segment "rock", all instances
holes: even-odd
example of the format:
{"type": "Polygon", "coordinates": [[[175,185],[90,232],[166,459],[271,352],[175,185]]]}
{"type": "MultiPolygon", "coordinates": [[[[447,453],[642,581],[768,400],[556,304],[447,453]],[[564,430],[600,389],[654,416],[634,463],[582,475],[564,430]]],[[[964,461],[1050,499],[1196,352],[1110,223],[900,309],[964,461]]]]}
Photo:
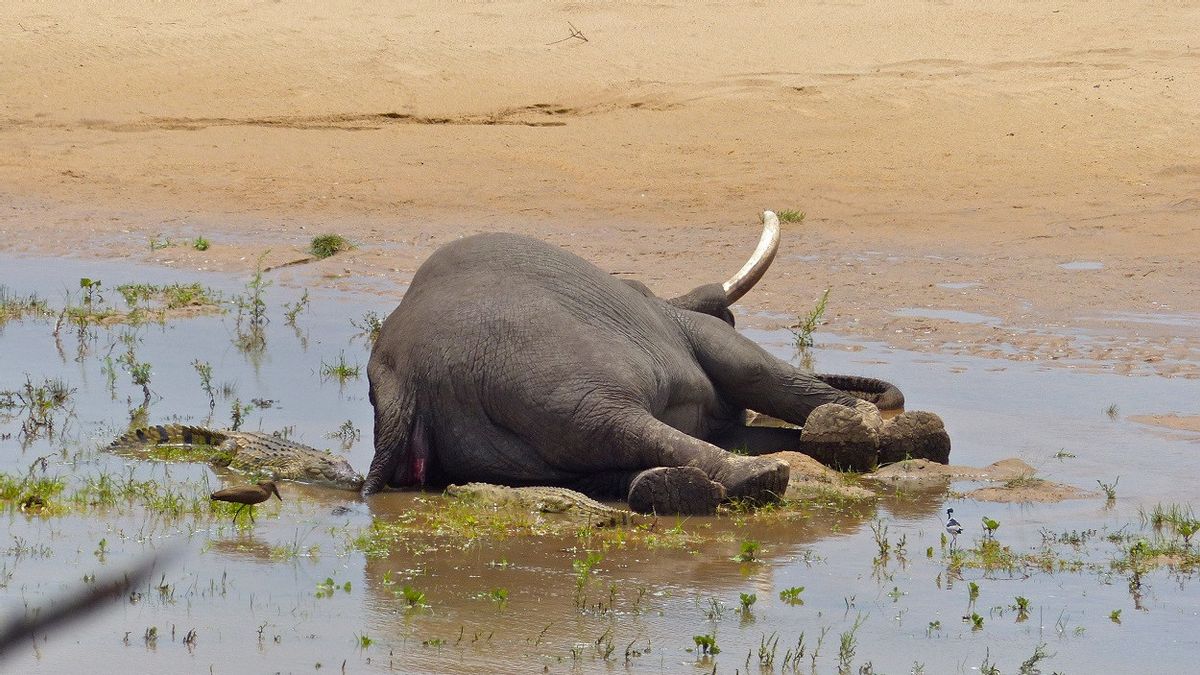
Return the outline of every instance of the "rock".
{"type": "Polygon", "coordinates": [[[943,464],[926,459],[912,459],[895,462],[863,476],[867,479],[884,482],[911,481],[936,481],[947,482],[952,480],[1005,481],[1033,476],[1036,472],[1034,468],[1019,459],[1011,458],[996,462],[983,468],[943,464]]]}
{"type": "Polygon", "coordinates": [[[857,500],[874,499],[878,496],[872,491],[856,485],[851,485],[841,473],[827,467],[817,460],[801,452],[785,451],[762,456],[767,458],[781,460],[788,464],[790,471],[790,480],[784,496],[787,500],[807,500],[831,497],[847,500],[857,500]]]}

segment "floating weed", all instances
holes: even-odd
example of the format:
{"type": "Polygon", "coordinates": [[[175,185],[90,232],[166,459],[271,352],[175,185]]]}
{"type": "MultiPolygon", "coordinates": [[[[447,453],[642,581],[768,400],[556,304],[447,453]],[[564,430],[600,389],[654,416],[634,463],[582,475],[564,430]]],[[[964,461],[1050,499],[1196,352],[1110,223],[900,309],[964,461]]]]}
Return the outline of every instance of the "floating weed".
{"type": "Polygon", "coordinates": [[[488,598],[497,605],[497,609],[502,609],[506,606],[509,594],[507,589],[503,588],[493,588],[488,593],[488,598]]]}
{"type": "Polygon", "coordinates": [[[308,289],[304,289],[301,297],[294,303],[284,303],[284,309],[285,323],[290,326],[295,326],[298,316],[310,306],[308,289]]]}
{"type": "Polygon", "coordinates": [[[856,617],[855,621],[850,630],[841,633],[839,643],[839,673],[849,673],[854,655],[855,655],[857,644],[856,634],[865,621],[865,617],[860,614],[856,617]]]}
{"type": "Polygon", "coordinates": [[[801,586],[796,587],[790,587],[779,592],[779,596],[780,600],[790,605],[800,605],[804,604],[804,600],[800,597],[806,587],[801,586]]]}
{"type": "Polygon", "coordinates": [[[377,339],[381,331],[383,321],[375,311],[367,311],[360,321],[351,320],[351,326],[359,330],[359,332],[355,337],[365,337],[367,341],[368,345],[373,345],[377,339]]]}
{"type": "Polygon", "coordinates": [[[352,589],[351,581],[347,581],[340,585],[331,578],[333,577],[327,577],[324,581],[316,584],[316,597],[321,598],[328,598],[333,596],[336,590],[340,589],[346,593],[350,593],[352,589]]]}
{"type": "Polygon", "coordinates": [[[23,296],[14,295],[5,285],[0,284],[0,325],[11,320],[21,320],[27,317],[37,318],[50,316],[52,313],[47,302],[35,294],[23,296]]]}
{"type": "Polygon", "coordinates": [[[798,223],[803,221],[805,217],[805,213],[801,211],[792,209],[785,209],[777,212],[776,214],[781,223],[798,223]]]}
{"type": "Polygon", "coordinates": [[[1054,657],[1046,652],[1046,643],[1039,643],[1035,648],[1033,654],[1019,665],[1018,670],[1019,675],[1037,675],[1041,672],[1037,667],[1037,663],[1044,659],[1054,657]]]}
{"type": "Polygon", "coordinates": [[[1121,618],[1120,618],[1122,610],[1120,609],[1116,609],[1109,613],[1110,621],[1117,624],[1121,624],[1121,618]]]}
{"type": "Polygon", "coordinates": [[[1118,419],[1119,415],[1119,409],[1116,403],[1112,403],[1105,409],[1105,413],[1110,419],[1114,420],[1118,419]]]}
{"type": "Polygon", "coordinates": [[[1029,608],[1029,599],[1022,596],[1017,596],[1014,598],[1015,604],[1010,607],[1017,612],[1016,622],[1022,622],[1028,618],[1029,608]]]}
{"type": "Polygon", "coordinates": [[[803,349],[813,346],[814,342],[812,335],[820,324],[827,307],[828,300],[831,289],[826,289],[812,309],[804,315],[799,318],[797,324],[789,328],[793,335],[794,342],[797,347],[803,349]]]}
{"type": "Polygon", "coordinates": [[[984,618],[976,612],[972,612],[969,618],[971,625],[972,631],[977,631],[982,629],[984,625],[984,618]]]}
{"type": "Polygon", "coordinates": [[[1108,502],[1115,501],[1117,495],[1116,488],[1119,481],[1119,475],[1112,483],[1106,483],[1100,480],[1097,480],[1098,485],[1100,486],[1105,495],[1108,502]]]}
{"type": "Polygon", "coordinates": [[[404,585],[399,591],[395,591],[396,595],[405,601],[408,607],[413,608],[423,608],[428,607],[426,600],[426,594],[408,585],[404,585]]]}
{"type": "Polygon", "coordinates": [[[739,553],[731,559],[737,562],[744,563],[758,562],[758,554],[760,547],[760,543],[754,540],[748,539],[742,541],[739,546],[739,553]]]}
{"type": "Polygon", "coordinates": [[[184,284],[175,283],[166,285],[144,284],[124,284],[116,287],[116,291],[121,294],[129,308],[157,311],[190,307],[200,307],[217,310],[224,301],[220,292],[197,283],[184,284]]]}
{"type": "Polygon", "coordinates": [[[0,391],[0,409],[17,409],[26,415],[22,423],[22,432],[26,437],[35,438],[43,433],[52,434],[59,423],[58,415],[68,415],[68,406],[76,390],[60,379],[44,379],[36,386],[27,374],[26,381],[20,389],[13,391],[0,391]]]}
{"type": "Polygon", "coordinates": [[[367,649],[374,643],[374,639],[365,634],[356,634],[356,643],[360,649],[367,649]]]}
{"type": "Polygon", "coordinates": [[[210,242],[204,236],[197,236],[190,244],[192,248],[198,251],[207,251],[210,247],[210,242]]]}
{"type": "Polygon", "coordinates": [[[702,656],[714,656],[720,653],[720,649],[713,634],[706,634],[704,635],[696,635],[692,637],[696,648],[702,656]]]}
{"type": "Polygon", "coordinates": [[[354,248],[350,241],[338,234],[325,234],[314,237],[310,242],[309,253],[315,257],[322,259],[330,257],[337,253],[350,250],[354,248]]]}
{"type": "Polygon", "coordinates": [[[755,593],[740,593],[740,611],[745,615],[749,615],[751,608],[755,603],[757,598],[755,593]]]}
{"type": "Polygon", "coordinates": [[[197,359],[192,361],[192,366],[200,377],[202,389],[208,397],[210,412],[215,408],[215,392],[212,381],[212,377],[213,371],[210,363],[201,361],[197,359]]]}
{"type": "Polygon", "coordinates": [[[1053,458],[1061,460],[1074,458],[1077,456],[1072,453],[1065,450],[1065,449],[1061,449],[1053,455],[1053,458]]]}
{"type": "Polygon", "coordinates": [[[584,560],[576,559],[572,561],[572,567],[576,574],[576,580],[575,599],[577,606],[582,607],[586,604],[586,598],[585,594],[587,586],[599,563],[603,561],[603,555],[597,552],[591,551],[584,560]]]}
{"type": "Polygon", "coordinates": [[[355,379],[359,377],[360,371],[360,367],[356,364],[351,364],[347,362],[343,351],[339,356],[338,361],[333,363],[327,363],[322,361],[320,369],[320,374],[323,379],[337,379],[340,383],[344,383],[347,379],[355,379]]]}

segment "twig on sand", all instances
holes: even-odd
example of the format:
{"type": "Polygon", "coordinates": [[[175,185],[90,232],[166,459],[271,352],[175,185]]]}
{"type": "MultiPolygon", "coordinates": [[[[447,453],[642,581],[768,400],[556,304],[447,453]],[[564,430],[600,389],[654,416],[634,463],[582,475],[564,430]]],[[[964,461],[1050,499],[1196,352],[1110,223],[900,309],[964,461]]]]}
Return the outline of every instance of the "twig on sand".
{"type": "Polygon", "coordinates": [[[570,35],[562,39],[547,43],[547,46],[557,44],[572,39],[578,39],[584,42],[589,42],[588,38],[578,29],[569,22],[568,23],[570,30],[570,35]]]}

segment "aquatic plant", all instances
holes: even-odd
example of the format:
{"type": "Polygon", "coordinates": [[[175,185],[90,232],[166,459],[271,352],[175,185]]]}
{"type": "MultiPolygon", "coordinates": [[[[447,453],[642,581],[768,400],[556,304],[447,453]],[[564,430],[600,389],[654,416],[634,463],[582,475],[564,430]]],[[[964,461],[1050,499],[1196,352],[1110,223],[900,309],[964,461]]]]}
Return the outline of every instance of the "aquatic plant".
{"type": "Polygon", "coordinates": [[[205,251],[209,249],[210,245],[209,240],[202,236],[197,236],[191,243],[191,247],[198,251],[205,251]]]}
{"type": "Polygon", "coordinates": [[[693,640],[696,647],[699,651],[701,655],[716,655],[720,653],[720,649],[716,642],[715,636],[711,634],[697,635],[693,636],[693,640]]]}
{"type": "Polygon", "coordinates": [[[760,543],[752,539],[742,540],[739,546],[739,553],[732,558],[733,561],[744,563],[757,562],[760,543]]]}
{"type": "Polygon", "coordinates": [[[1114,501],[1117,495],[1116,488],[1119,481],[1119,475],[1112,483],[1104,482],[1098,479],[1097,482],[1106,496],[1106,500],[1110,502],[1114,501]]]}
{"type": "Polygon", "coordinates": [[[350,322],[353,327],[359,330],[358,336],[366,337],[368,345],[372,345],[377,339],[382,328],[383,321],[375,311],[369,311],[364,314],[361,321],[356,322],[353,318],[350,322]]]}
{"type": "Polygon", "coordinates": [[[798,223],[803,221],[805,217],[805,213],[801,211],[792,209],[784,209],[776,212],[777,217],[781,223],[798,223]]]}
{"type": "Polygon", "coordinates": [[[305,288],[300,298],[295,303],[284,303],[284,309],[285,323],[290,326],[295,326],[298,315],[309,307],[309,291],[305,288]]]}
{"type": "Polygon", "coordinates": [[[799,605],[804,604],[804,600],[800,597],[806,587],[800,586],[795,587],[790,587],[779,592],[779,596],[780,600],[788,604],[795,605],[799,605]]]}
{"type": "Polygon", "coordinates": [[[806,349],[814,345],[812,336],[821,321],[826,310],[829,296],[831,289],[827,288],[818,300],[815,306],[804,315],[799,317],[798,323],[788,329],[793,335],[794,343],[798,349],[806,349]]]}
{"type": "Polygon", "coordinates": [[[343,351],[336,362],[332,363],[327,363],[322,359],[320,370],[320,374],[323,379],[337,379],[340,383],[344,383],[347,379],[355,379],[359,377],[360,371],[360,367],[356,364],[351,364],[347,361],[343,351]]]}
{"type": "Polygon", "coordinates": [[[19,320],[28,316],[39,317],[50,316],[51,312],[48,303],[35,294],[24,296],[13,295],[5,285],[0,284],[0,326],[10,320],[19,320]]]}

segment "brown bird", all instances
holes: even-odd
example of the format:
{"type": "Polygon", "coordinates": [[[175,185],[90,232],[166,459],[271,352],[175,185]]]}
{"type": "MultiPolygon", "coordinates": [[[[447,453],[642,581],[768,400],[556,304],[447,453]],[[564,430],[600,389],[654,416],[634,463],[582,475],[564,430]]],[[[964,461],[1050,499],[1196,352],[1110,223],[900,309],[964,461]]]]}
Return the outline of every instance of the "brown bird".
{"type": "Polygon", "coordinates": [[[273,481],[265,481],[257,484],[228,488],[214,492],[210,495],[211,499],[233,503],[237,503],[241,505],[235,512],[233,519],[234,524],[241,510],[249,506],[251,522],[254,523],[253,506],[268,500],[273,493],[282,503],[282,497],[273,481]]]}

